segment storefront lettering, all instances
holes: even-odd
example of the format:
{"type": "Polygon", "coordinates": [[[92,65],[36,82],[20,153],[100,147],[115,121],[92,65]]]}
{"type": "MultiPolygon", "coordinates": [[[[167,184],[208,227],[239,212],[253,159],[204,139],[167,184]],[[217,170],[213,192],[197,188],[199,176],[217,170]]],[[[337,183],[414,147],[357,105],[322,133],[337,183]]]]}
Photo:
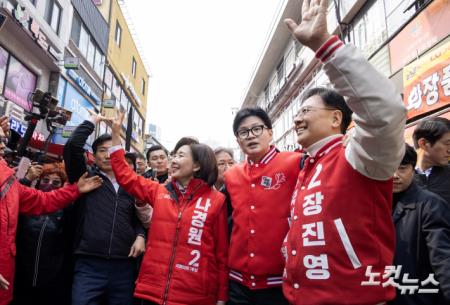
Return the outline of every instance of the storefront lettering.
{"type": "Polygon", "coordinates": [[[47,41],[47,36],[40,30],[40,26],[36,20],[31,17],[19,3],[12,12],[12,14],[16,20],[21,26],[29,31],[32,37],[41,48],[48,52],[57,60],[59,60],[61,54],[56,51],[47,41]]]}
{"type": "Polygon", "coordinates": [[[100,99],[93,91],[89,85],[85,82],[83,78],[78,75],[74,70],[67,70],[67,73],[69,77],[75,81],[80,88],[98,104],[100,104],[100,99]]]}

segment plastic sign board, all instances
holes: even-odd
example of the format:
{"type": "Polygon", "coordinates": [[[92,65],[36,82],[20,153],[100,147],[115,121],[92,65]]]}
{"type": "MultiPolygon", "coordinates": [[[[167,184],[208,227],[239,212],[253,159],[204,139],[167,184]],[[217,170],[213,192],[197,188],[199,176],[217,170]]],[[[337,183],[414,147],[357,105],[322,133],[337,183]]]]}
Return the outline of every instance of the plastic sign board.
{"type": "Polygon", "coordinates": [[[79,69],[80,63],[80,59],[77,57],[68,57],[64,58],[64,68],[67,69],[79,69]]]}

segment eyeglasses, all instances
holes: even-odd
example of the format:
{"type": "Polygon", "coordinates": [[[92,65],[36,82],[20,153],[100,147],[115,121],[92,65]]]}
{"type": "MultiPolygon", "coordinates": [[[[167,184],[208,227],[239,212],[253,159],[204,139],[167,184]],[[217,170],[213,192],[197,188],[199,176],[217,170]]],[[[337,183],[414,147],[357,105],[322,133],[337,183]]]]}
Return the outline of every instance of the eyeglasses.
{"type": "Polygon", "coordinates": [[[40,181],[42,182],[40,183],[47,184],[51,183],[53,186],[58,187],[62,185],[62,181],[60,180],[53,180],[52,178],[52,180],[48,178],[44,178],[40,181]]]}
{"type": "Polygon", "coordinates": [[[270,129],[263,125],[259,125],[248,129],[242,129],[237,132],[238,137],[241,139],[245,139],[249,137],[250,133],[251,132],[255,137],[260,136],[263,132],[265,127],[267,129],[270,129]]]}
{"type": "Polygon", "coordinates": [[[309,114],[310,112],[318,110],[326,110],[330,111],[339,110],[335,108],[322,107],[308,106],[303,106],[305,107],[300,107],[299,111],[297,113],[294,117],[294,119],[299,116],[303,116],[302,117],[309,114]]]}

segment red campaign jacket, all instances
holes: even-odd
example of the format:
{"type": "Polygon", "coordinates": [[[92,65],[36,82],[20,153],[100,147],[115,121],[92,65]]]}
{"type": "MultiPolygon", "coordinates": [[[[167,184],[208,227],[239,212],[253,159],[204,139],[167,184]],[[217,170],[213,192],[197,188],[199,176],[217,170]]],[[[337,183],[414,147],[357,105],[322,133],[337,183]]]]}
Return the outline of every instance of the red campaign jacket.
{"type": "Polygon", "coordinates": [[[331,140],[317,153],[315,158],[308,157],[299,176],[291,207],[291,226],[287,239],[287,248],[285,252],[287,259],[283,290],[286,297],[291,304],[300,305],[352,304],[365,305],[374,305],[393,298],[395,294],[394,288],[390,286],[384,288],[380,285],[372,286],[364,286],[360,284],[370,279],[365,275],[367,266],[372,266],[372,272],[383,274],[385,266],[392,265],[395,246],[395,232],[393,224],[390,220],[392,200],[392,180],[378,181],[364,176],[351,167],[345,156],[345,149],[342,145],[342,137],[331,140]]]}
{"type": "MultiPolygon", "coordinates": [[[[50,192],[43,192],[21,185],[18,181],[14,181],[5,195],[0,201],[0,273],[10,284],[9,290],[0,289],[0,305],[8,305],[12,298],[15,267],[16,246],[15,241],[18,218],[19,213],[26,214],[45,214],[54,212],[66,206],[71,202],[76,200],[80,195],[76,184],[66,186],[60,189],[50,192]]],[[[0,158],[0,189],[3,189],[11,176],[14,175],[14,170],[8,167],[4,160],[0,158]]]]}
{"type": "Polygon", "coordinates": [[[228,242],[227,237],[227,212],[224,196],[199,179],[192,179],[187,188],[185,195],[181,194],[174,181],[167,185],[163,185],[135,174],[125,161],[123,149],[111,154],[111,161],[118,183],[128,192],[140,200],[150,203],[154,209],[149,230],[149,238],[146,251],[136,285],[135,296],[144,299],[160,304],[175,305],[212,305],[219,301],[227,301],[228,279],[228,271],[226,266],[228,242]]]}
{"type": "Polygon", "coordinates": [[[282,275],[285,261],[281,253],[282,243],[289,229],[288,221],[290,205],[290,201],[300,169],[301,154],[293,152],[278,152],[274,146],[271,149],[259,163],[255,164],[248,162],[234,166],[225,172],[225,185],[230,198],[233,209],[232,215],[233,223],[229,252],[228,264],[230,268],[229,278],[240,283],[251,289],[258,289],[282,286],[282,275]]]}

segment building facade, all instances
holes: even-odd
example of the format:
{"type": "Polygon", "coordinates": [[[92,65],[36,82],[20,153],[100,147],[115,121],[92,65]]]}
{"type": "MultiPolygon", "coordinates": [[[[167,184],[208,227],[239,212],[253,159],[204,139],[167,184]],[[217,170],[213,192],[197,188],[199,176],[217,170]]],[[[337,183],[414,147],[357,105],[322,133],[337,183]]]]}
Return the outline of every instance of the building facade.
{"type": "MultiPolygon", "coordinates": [[[[328,18],[329,31],[340,36],[346,43],[351,43],[360,48],[368,60],[382,73],[391,79],[403,97],[408,111],[408,118],[405,139],[411,143],[412,132],[418,121],[429,116],[450,116],[450,0],[423,1],[391,0],[372,0],[368,1],[350,0],[329,1],[328,18]],[[338,14],[335,3],[339,4],[338,14]]],[[[267,110],[273,122],[275,145],[282,150],[293,150],[297,148],[296,139],[293,129],[293,119],[300,106],[300,96],[306,89],[317,86],[330,86],[329,81],[312,51],[296,42],[292,37],[283,22],[284,18],[300,19],[301,0],[286,0],[261,58],[253,74],[241,107],[257,105],[267,110]]]]}
{"type": "Polygon", "coordinates": [[[104,18],[109,24],[109,40],[107,56],[107,66],[105,70],[104,85],[105,89],[104,100],[114,102],[115,108],[126,112],[126,117],[123,126],[123,138],[125,139],[128,123],[132,123],[131,130],[131,151],[143,151],[145,147],[145,143],[144,139],[147,104],[149,73],[137,45],[136,37],[132,34],[131,21],[127,16],[127,10],[123,1],[113,0],[101,1],[98,7],[104,18]]]}
{"type": "MultiPolygon", "coordinates": [[[[18,0],[2,0],[0,6],[0,99],[11,118],[11,128],[22,137],[28,124],[24,119],[24,112],[33,110],[30,101],[30,94],[39,89],[45,92],[52,91],[56,84],[53,80],[60,72],[60,64],[64,57],[64,49],[70,33],[70,17],[72,13],[72,7],[69,0],[36,0],[32,1],[18,0]]],[[[43,142],[49,134],[44,122],[39,120],[32,141],[33,146],[40,147],[43,142]]]]}
{"type": "MultiPolygon", "coordinates": [[[[68,27],[70,30],[70,34],[66,42],[66,47],[64,51],[64,59],[73,59],[79,63],[74,67],[61,68],[61,75],[55,75],[53,82],[58,85],[52,88],[62,107],[72,112],[71,119],[64,128],[58,130],[52,142],[62,145],[66,142],[72,131],[82,122],[89,119],[90,115],[88,109],[96,112],[100,111],[103,93],[103,82],[108,42],[108,25],[93,2],[81,0],[72,0],[71,4],[73,8],[71,17],[69,15],[70,24],[68,27]]],[[[89,137],[86,148],[89,149],[95,137],[95,133],[89,137]]]]}

